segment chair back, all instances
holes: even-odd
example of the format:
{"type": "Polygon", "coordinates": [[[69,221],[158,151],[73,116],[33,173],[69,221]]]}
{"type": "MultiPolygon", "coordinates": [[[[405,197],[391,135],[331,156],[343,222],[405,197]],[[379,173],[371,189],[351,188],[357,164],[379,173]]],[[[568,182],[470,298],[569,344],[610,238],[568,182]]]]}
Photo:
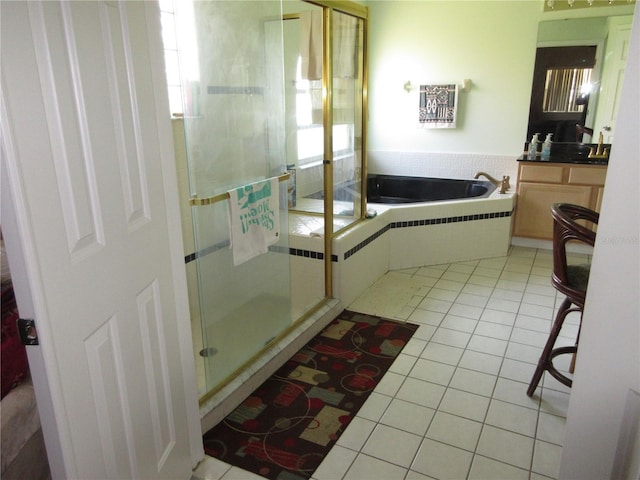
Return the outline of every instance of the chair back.
{"type": "Polygon", "coordinates": [[[576,131],[576,142],[579,143],[583,143],[583,136],[585,133],[591,135],[589,136],[593,136],[593,129],[587,127],[583,125],[577,124],[575,125],[576,131]]]}
{"type": "Polygon", "coordinates": [[[586,294],[586,281],[588,277],[588,268],[584,273],[584,282],[576,282],[574,278],[577,269],[568,266],[566,248],[568,241],[576,241],[591,246],[595,244],[596,233],[589,227],[577,222],[581,220],[597,225],[599,218],[598,213],[585,207],[563,203],[556,203],[551,206],[551,213],[554,221],[553,230],[553,268],[552,283],[555,288],[571,299],[573,303],[583,307],[586,294]]]}

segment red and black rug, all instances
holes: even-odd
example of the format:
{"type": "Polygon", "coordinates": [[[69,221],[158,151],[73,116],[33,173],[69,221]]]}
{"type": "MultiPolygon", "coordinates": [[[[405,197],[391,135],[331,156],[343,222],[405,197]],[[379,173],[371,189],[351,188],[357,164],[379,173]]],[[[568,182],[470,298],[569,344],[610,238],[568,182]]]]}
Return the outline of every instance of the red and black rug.
{"type": "Polygon", "coordinates": [[[313,339],[270,378],[265,382],[223,421],[204,435],[204,445],[206,453],[225,462],[270,479],[307,479],[311,476],[348,425],[419,326],[345,310],[322,332],[313,339]]]}

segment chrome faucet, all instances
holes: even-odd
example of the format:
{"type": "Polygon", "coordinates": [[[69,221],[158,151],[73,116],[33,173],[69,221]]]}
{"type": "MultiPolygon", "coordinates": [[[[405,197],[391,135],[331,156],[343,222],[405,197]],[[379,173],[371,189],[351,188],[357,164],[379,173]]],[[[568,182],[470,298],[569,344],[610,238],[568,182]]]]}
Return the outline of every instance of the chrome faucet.
{"type": "Polygon", "coordinates": [[[490,175],[485,172],[479,172],[475,174],[474,179],[478,179],[481,175],[485,177],[492,183],[497,186],[500,190],[499,189],[500,194],[505,194],[510,188],[510,176],[503,176],[502,180],[500,181],[496,179],[490,175]]]}

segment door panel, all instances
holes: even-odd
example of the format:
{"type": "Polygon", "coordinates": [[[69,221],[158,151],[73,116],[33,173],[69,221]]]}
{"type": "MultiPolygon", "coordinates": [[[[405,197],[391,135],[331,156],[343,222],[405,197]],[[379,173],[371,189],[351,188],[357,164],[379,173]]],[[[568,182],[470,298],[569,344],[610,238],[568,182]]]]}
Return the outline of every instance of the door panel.
{"type": "Polygon", "coordinates": [[[52,458],[54,477],[83,478],[189,478],[191,474],[191,444],[195,436],[189,416],[197,415],[195,384],[186,372],[193,368],[192,353],[181,350],[190,337],[184,273],[171,258],[181,258],[181,245],[171,231],[180,232],[175,193],[166,189],[175,183],[175,168],[172,164],[171,143],[160,132],[170,131],[168,109],[163,85],[157,83],[161,44],[157,4],[143,2],[2,2],[2,130],[11,194],[20,231],[5,232],[9,244],[19,242],[24,253],[29,292],[15,290],[19,306],[32,296],[44,364],[31,366],[45,370],[52,398],[37,398],[44,405],[51,405],[59,431],[45,431],[46,442],[58,441],[63,459],[52,458]]]}
{"type": "Polygon", "coordinates": [[[613,143],[614,136],[625,72],[631,36],[631,17],[611,20],[614,24],[611,29],[609,38],[607,42],[607,49],[603,73],[603,84],[608,87],[603,89],[599,98],[594,127],[594,138],[597,139],[601,131],[604,143],[613,143]]]}

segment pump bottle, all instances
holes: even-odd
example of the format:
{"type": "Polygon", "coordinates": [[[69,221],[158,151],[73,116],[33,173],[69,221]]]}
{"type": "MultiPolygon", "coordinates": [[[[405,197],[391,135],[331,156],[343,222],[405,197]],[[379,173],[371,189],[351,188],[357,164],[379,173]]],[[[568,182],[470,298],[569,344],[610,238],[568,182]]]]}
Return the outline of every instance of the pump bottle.
{"type": "Polygon", "coordinates": [[[542,146],[541,155],[541,160],[545,161],[549,161],[550,159],[551,147],[552,143],[551,139],[552,135],[551,133],[548,133],[542,146]]]}
{"type": "Polygon", "coordinates": [[[530,160],[535,160],[536,158],[539,141],[539,133],[535,133],[532,138],[530,144],[529,142],[527,159],[530,160]]]}

